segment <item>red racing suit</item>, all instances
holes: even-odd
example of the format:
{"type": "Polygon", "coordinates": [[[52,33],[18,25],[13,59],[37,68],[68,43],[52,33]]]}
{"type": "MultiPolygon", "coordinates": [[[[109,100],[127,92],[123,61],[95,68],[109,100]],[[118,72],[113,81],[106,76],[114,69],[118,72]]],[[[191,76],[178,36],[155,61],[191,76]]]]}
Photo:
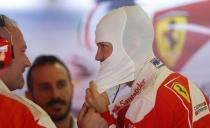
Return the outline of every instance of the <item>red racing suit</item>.
{"type": "Polygon", "coordinates": [[[0,128],[45,128],[41,126],[35,121],[35,120],[33,116],[26,106],[6,96],[2,95],[0,95],[0,118],[1,122],[0,124],[0,128]]]}
{"type": "MultiPolygon", "coordinates": [[[[172,72],[164,66],[159,69],[152,69],[155,70],[160,70],[156,72],[159,75],[151,75],[154,76],[154,82],[151,83],[152,79],[139,79],[140,81],[136,82],[136,86],[132,85],[132,92],[128,96],[121,98],[115,103],[110,106],[110,111],[101,114],[104,119],[108,122],[110,128],[173,128],[210,128],[210,117],[209,102],[207,98],[197,86],[185,77],[180,74],[172,72]]],[[[152,70],[151,67],[147,69],[152,70]]]]}
{"type": "Polygon", "coordinates": [[[20,97],[10,92],[9,90],[4,83],[0,80],[0,128],[54,128],[56,127],[47,114],[35,104],[28,100],[22,97],[20,97]]]}

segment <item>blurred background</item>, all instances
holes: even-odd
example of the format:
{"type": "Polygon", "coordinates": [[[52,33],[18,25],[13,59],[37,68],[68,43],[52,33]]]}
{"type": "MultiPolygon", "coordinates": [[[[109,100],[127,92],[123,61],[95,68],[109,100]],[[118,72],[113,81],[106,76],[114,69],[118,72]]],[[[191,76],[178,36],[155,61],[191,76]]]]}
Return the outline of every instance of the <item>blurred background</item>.
{"type": "MultiPolygon", "coordinates": [[[[99,67],[99,65],[95,60],[96,46],[94,40],[94,35],[95,27],[100,18],[112,9],[127,5],[141,5],[153,20],[156,37],[154,41],[154,48],[156,55],[160,57],[171,69],[182,73],[190,78],[199,85],[207,94],[210,99],[210,17],[210,0],[127,0],[0,0],[0,13],[7,15],[16,21],[23,33],[28,46],[27,53],[31,62],[40,54],[53,54],[61,58],[68,66],[72,74],[75,87],[72,110],[77,113],[84,101],[85,89],[87,87],[90,80],[94,80],[99,67]]],[[[24,88],[14,92],[23,96],[26,89],[26,85],[24,88]]]]}

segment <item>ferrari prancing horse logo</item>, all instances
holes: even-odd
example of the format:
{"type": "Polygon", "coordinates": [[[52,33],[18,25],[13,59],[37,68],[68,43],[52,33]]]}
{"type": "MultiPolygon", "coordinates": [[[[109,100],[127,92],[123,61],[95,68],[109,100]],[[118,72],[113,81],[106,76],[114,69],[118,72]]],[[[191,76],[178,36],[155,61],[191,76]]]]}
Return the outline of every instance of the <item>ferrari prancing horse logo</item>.
{"type": "Polygon", "coordinates": [[[176,28],[176,25],[185,24],[187,24],[187,19],[185,15],[182,15],[178,14],[176,15],[170,15],[163,18],[162,18],[157,22],[156,27],[157,49],[158,53],[162,59],[169,67],[173,67],[176,63],[177,61],[180,57],[184,48],[184,46],[186,39],[186,32],[184,29],[180,29],[176,28]]]}
{"type": "Polygon", "coordinates": [[[190,97],[188,92],[185,87],[177,82],[175,82],[172,87],[173,89],[174,90],[180,95],[189,103],[190,103],[190,97]]]}

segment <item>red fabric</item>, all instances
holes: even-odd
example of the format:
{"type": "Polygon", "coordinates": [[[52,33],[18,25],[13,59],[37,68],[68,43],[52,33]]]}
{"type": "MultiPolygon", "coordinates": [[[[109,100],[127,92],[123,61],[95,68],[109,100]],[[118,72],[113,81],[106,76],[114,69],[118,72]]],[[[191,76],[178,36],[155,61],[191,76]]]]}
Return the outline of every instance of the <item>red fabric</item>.
{"type": "MultiPolygon", "coordinates": [[[[184,86],[187,90],[188,93],[189,91],[188,84],[187,79],[186,79],[183,77],[175,80],[177,81],[170,82],[167,86],[167,87],[162,85],[164,85],[168,82],[178,76],[176,75],[178,74],[172,74],[165,80],[159,88],[157,93],[155,105],[151,112],[148,113],[144,118],[144,119],[137,123],[134,123],[133,126],[140,128],[148,128],[152,127],[163,128],[189,128],[188,113],[187,111],[189,110],[190,117],[192,117],[192,111],[191,104],[186,101],[185,99],[180,96],[181,100],[176,96],[179,94],[175,93],[172,93],[172,91],[168,89],[174,84],[172,83],[177,82],[184,86]],[[184,102],[185,106],[189,109],[185,109],[183,105],[184,102]]],[[[126,125],[132,124],[133,123],[128,120],[126,125]]],[[[190,118],[190,125],[192,122],[192,118],[190,118]]]]}
{"type": "Polygon", "coordinates": [[[110,111],[106,111],[106,112],[101,113],[101,116],[105,119],[109,126],[111,126],[113,124],[117,124],[116,120],[115,119],[109,112],[110,111]]]}
{"type": "MultiPolygon", "coordinates": [[[[120,110],[117,114],[117,125],[114,127],[121,128],[123,127],[128,128],[189,128],[193,124],[193,128],[210,128],[210,116],[209,114],[200,119],[196,122],[192,123],[192,102],[191,102],[188,79],[181,75],[177,73],[173,73],[168,76],[160,86],[157,91],[156,98],[154,105],[154,106],[140,121],[137,117],[135,122],[133,122],[128,118],[124,116],[127,112],[127,110],[132,106],[128,106],[128,108],[124,108],[120,110]],[[173,78],[178,78],[176,79],[173,78]]],[[[134,112],[135,112],[133,116],[136,117],[139,113],[137,112],[141,109],[139,108],[135,108],[134,112]]],[[[104,116],[105,120],[109,120],[110,116],[104,116]]],[[[205,102],[209,103],[207,98],[205,102]]],[[[205,106],[209,109],[209,105],[205,106]]],[[[193,94],[191,95],[195,95],[197,94],[193,94]]],[[[142,97],[138,97],[139,99],[142,97]]],[[[147,97],[149,101],[149,97],[147,97]]],[[[129,110],[130,112],[133,110],[129,110]]]]}
{"type": "Polygon", "coordinates": [[[32,114],[28,109],[27,107],[15,100],[5,96],[4,95],[0,95],[0,128],[45,128],[37,124],[37,121],[35,121],[32,114]]]}
{"type": "Polygon", "coordinates": [[[202,118],[194,123],[194,127],[192,128],[210,128],[210,115],[206,116],[202,118]],[[206,123],[207,122],[209,123],[206,123]]]}
{"type": "Polygon", "coordinates": [[[0,57],[0,61],[3,61],[4,65],[2,66],[5,67],[9,66],[10,62],[11,64],[12,55],[13,53],[11,52],[13,52],[11,48],[11,43],[5,39],[4,38],[0,38],[0,48],[4,50],[0,50],[0,55],[1,57],[0,57]],[[2,58],[1,59],[2,56],[4,57],[2,58]]]}

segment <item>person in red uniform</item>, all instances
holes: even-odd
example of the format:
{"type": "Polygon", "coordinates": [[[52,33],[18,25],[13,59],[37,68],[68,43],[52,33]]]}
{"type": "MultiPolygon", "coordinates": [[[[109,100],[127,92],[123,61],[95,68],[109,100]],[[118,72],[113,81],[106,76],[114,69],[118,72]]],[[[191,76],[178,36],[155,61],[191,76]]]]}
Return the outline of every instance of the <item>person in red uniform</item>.
{"type": "MultiPolygon", "coordinates": [[[[210,112],[208,99],[198,87],[190,80],[184,76],[168,69],[153,53],[152,47],[154,35],[152,22],[145,12],[138,6],[128,6],[113,10],[103,17],[97,25],[96,30],[96,41],[98,48],[95,59],[101,62],[101,66],[95,82],[91,80],[90,86],[86,91],[86,102],[80,112],[78,119],[78,127],[83,128],[87,117],[89,119],[97,114],[89,114],[87,109],[93,109],[100,114],[107,123],[110,128],[190,128],[210,128],[210,112]],[[127,90],[121,94],[120,94],[123,90],[127,90]],[[129,89],[125,87],[131,87],[129,89]]],[[[96,120],[93,122],[88,121],[93,127],[99,125],[96,120]]]]}
{"type": "Polygon", "coordinates": [[[47,114],[37,105],[23,97],[13,94],[11,91],[22,88],[24,84],[23,73],[28,66],[30,66],[30,62],[28,58],[25,53],[26,49],[26,45],[22,34],[20,30],[13,21],[4,15],[0,15],[0,31],[1,47],[5,49],[1,49],[0,56],[2,56],[1,62],[0,75],[0,128],[55,128],[55,126],[47,114]]]}

